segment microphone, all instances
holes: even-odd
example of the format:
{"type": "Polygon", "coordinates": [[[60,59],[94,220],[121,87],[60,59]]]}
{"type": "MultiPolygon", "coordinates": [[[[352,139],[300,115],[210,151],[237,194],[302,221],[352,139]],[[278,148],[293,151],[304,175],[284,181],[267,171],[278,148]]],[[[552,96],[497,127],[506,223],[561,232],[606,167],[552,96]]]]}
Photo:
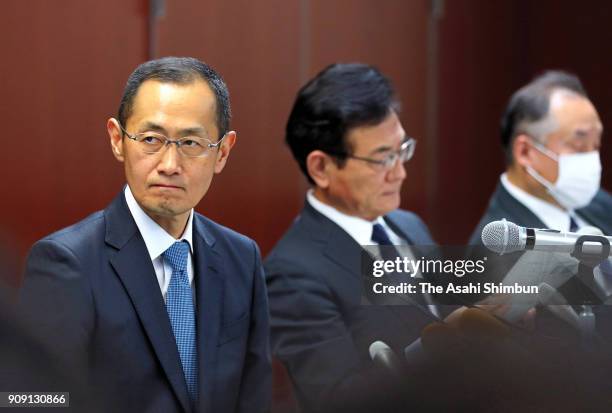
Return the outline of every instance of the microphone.
{"type": "Polygon", "coordinates": [[[578,233],[566,232],[550,229],[538,229],[521,227],[504,219],[491,222],[483,228],[481,237],[484,245],[490,250],[501,255],[523,250],[534,250],[550,252],[572,253],[579,245],[582,254],[611,256],[610,245],[612,241],[612,237],[600,235],[586,235],[578,233]]]}
{"type": "Polygon", "coordinates": [[[385,342],[379,340],[372,343],[369,347],[369,352],[371,360],[377,365],[384,368],[385,370],[390,372],[397,377],[402,377],[402,369],[400,360],[395,353],[385,342]]]}

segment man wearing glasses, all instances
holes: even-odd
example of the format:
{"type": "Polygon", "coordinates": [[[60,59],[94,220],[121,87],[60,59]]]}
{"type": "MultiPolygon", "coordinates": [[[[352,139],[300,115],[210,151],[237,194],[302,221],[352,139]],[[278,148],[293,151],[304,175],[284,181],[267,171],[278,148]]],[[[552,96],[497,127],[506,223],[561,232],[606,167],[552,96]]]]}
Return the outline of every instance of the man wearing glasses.
{"type": "Polygon", "coordinates": [[[311,185],[303,210],[266,259],[265,266],[271,313],[271,337],[273,354],[285,365],[293,383],[297,398],[304,412],[341,412],[380,411],[403,402],[396,399],[389,380],[370,362],[369,347],[375,341],[382,340],[398,354],[402,354],[405,346],[417,339],[423,326],[440,319],[435,307],[418,300],[410,305],[395,307],[362,305],[361,245],[404,246],[434,244],[427,228],[415,214],[399,210],[401,185],[406,177],[404,165],[413,155],[416,141],[406,135],[398,116],[398,104],[390,81],[375,68],[361,64],[337,64],[326,68],[299,91],[286,127],[286,140],[299,166],[311,185]]]}
{"type": "Polygon", "coordinates": [[[28,259],[22,298],[37,327],[66,367],[86,372],[83,382],[91,386],[91,392],[109,411],[144,412],[262,412],[268,409],[271,382],[267,299],[259,252],[255,242],[207,219],[193,209],[208,191],[213,175],[223,171],[237,134],[229,129],[230,106],[227,88],[220,76],[209,66],[193,58],[165,58],[141,64],[128,78],[117,116],[108,120],[107,127],[113,154],[124,165],[127,184],[110,206],[79,223],[49,236],[35,244],[28,259]]]}

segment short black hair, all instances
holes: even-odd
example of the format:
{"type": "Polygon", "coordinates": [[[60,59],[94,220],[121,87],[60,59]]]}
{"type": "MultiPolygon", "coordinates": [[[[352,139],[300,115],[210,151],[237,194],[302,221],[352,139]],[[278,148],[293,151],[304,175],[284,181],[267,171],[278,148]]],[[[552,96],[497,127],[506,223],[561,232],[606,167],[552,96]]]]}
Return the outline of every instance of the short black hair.
{"type": "Polygon", "coordinates": [[[501,139],[506,158],[506,162],[509,166],[513,163],[512,146],[515,137],[526,132],[523,128],[527,125],[540,121],[548,116],[551,96],[554,91],[562,89],[569,91],[583,97],[588,98],[587,94],[578,77],[563,71],[555,70],[545,72],[514,93],[510,99],[501,119],[501,139]]]}
{"type": "Polygon", "coordinates": [[[396,99],[394,90],[390,80],[377,69],[369,65],[356,63],[330,65],[318,74],[299,90],[286,126],[286,141],[302,171],[312,185],[314,182],[307,172],[306,159],[313,150],[320,150],[334,156],[339,166],[343,166],[350,149],[346,140],[347,133],[351,128],[379,124],[393,111],[399,111],[399,103],[396,99]]]}
{"type": "Polygon", "coordinates": [[[124,128],[132,112],[134,99],[141,84],[147,80],[154,80],[164,83],[188,84],[199,78],[207,83],[215,95],[216,101],[216,121],[220,139],[228,131],[231,118],[231,112],[229,94],[226,84],[220,75],[207,64],[193,57],[165,57],[159,59],[148,61],[138,66],[129,77],[125,86],[118,111],[118,121],[124,128]]]}

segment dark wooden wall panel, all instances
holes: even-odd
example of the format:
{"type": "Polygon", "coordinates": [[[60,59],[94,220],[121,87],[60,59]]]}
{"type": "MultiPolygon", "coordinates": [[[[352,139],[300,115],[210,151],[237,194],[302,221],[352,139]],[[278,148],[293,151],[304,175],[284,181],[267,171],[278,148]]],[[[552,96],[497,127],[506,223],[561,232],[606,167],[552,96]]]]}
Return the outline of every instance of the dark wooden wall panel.
{"type": "Polygon", "coordinates": [[[144,58],[144,9],[140,0],[113,0],[102,2],[75,0],[52,1],[42,0],[7,0],[2,2],[0,25],[2,56],[0,60],[0,95],[2,99],[1,111],[5,128],[5,148],[0,153],[0,161],[8,173],[4,182],[4,202],[0,203],[0,225],[22,257],[34,240],[75,221],[106,205],[118,191],[123,181],[121,168],[111,155],[105,128],[106,119],[115,113],[125,79],[134,66],[144,58]]]}
{"type": "MultiPolygon", "coordinates": [[[[437,239],[445,243],[464,243],[485,209],[489,198],[504,168],[499,132],[499,118],[511,94],[538,74],[547,69],[563,69],[572,71],[581,77],[602,117],[605,131],[612,129],[612,60],[606,50],[612,39],[612,33],[609,29],[612,8],[606,0],[593,0],[580,4],[570,1],[536,1],[520,0],[492,2],[485,0],[445,1],[444,15],[440,23],[440,74],[439,163],[427,167],[437,169],[438,176],[435,198],[438,204],[429,223],[437,239]]],[[[612,189],[612,151],[606,137],[609,133],[604,133],[604,145],[601,151],[604,168],[603,187],[612,189]]]]}
{"type": "Polygon", "coordinates": [[[499,118],[512,87],[522,70],[520,51],[520,29],[516,23],[519,12],[516,2],[493,2],[482,0],[466,0],[460,2],[446,1],[439,27],[440,40],[439,97],[439,146],[437,154],[437,164],[427,166],[437,170],[438,177],[435,190],[436,207],[429,223],[437,241],[449,244],[460,244],[466,241],[484,210],[486,202],[493,190],[504,165],[498,130],[499,118]]]}
{"type": "Polygon", "coordinates": [[[524,57],[529,75],[538,73],[549,68],[558,68],[574,72],[580,76],[589,95],[597,109],[604,125],[604,145],[601,152],[604,169],[603,186],[612,191],[612,147],[610,141],[610,134],[612,127],[612,57],[609,51],[612,40],[612,31],[610,27],[612,20],[612,4],[605,0],[591,0],[579,3],[548,0],[529,2],[529,17],[525,22],[525,27],[529,37],[524,53],[524,57]]]}

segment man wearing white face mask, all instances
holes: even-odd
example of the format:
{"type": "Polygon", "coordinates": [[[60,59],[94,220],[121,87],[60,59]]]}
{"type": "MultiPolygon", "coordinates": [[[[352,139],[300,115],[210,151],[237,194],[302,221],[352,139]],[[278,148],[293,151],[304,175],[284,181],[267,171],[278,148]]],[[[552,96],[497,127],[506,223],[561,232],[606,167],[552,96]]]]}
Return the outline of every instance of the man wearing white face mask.
{"type": "Polygon", "coordinates": [[[600,187],[601,165],[599,152],[603,128],[598,114],[577,77],[561,71],[550,71],[538,77],[515,93],[511,98],[502,118],[501,127],[502,142],[506,156],[507,167],[483,217],[470,238],[470,244],[479,244],[482,230],[487,223],[504,218],[521,226],[541,228],[551,228],[563,231],[578,231],[581,227],[592,226],[599,228],[606,235],[612,235],[612,196],[600,187]]]}
{"type": "MultiPolygon", "coordinates": [[[[521,226],[536,228],[549,228],[564,231],[612,234],[612,196],[600,187],[601,168],[600,153],[603,128],[598,114],[577,77],[560,71],[551,71],[543,74],[513,94],[501,119],[501,138],[506,157],[506,168],[483,216],[470,240],[471,245],[481,245],[481,229],[489,222],[504,218],[521,226]]],[[[498,280],[510,285],[515,282],[530,285],[546,284],[555,289],[556,301],[550,300],[551,304],[566,302],[571,305],[537,305],[533,323],[535,327],[530,339],[534,345],[534,359],[548,365],[571,366],[561,373],[590,396],[581,398],[578,391],[570,397],[571,401],[592,402],[594,407],[564,407],[566,411],[610,411],[609,389],[612,384],[612,356],[612,305],[583,305],[586,291],[591,291],[605,303],[612,292],[612,275],[609,262],[599,266],[588,288],[577,279],[578,263],[568,254],[549,254],[530,251],[501,256],[491,255],[487,264],[498,280]],[[598,288],[590,289],[595,283],[598,288]]],[[[520,303],[522,297],[516,296],[509,302],[520,303]]]]}

